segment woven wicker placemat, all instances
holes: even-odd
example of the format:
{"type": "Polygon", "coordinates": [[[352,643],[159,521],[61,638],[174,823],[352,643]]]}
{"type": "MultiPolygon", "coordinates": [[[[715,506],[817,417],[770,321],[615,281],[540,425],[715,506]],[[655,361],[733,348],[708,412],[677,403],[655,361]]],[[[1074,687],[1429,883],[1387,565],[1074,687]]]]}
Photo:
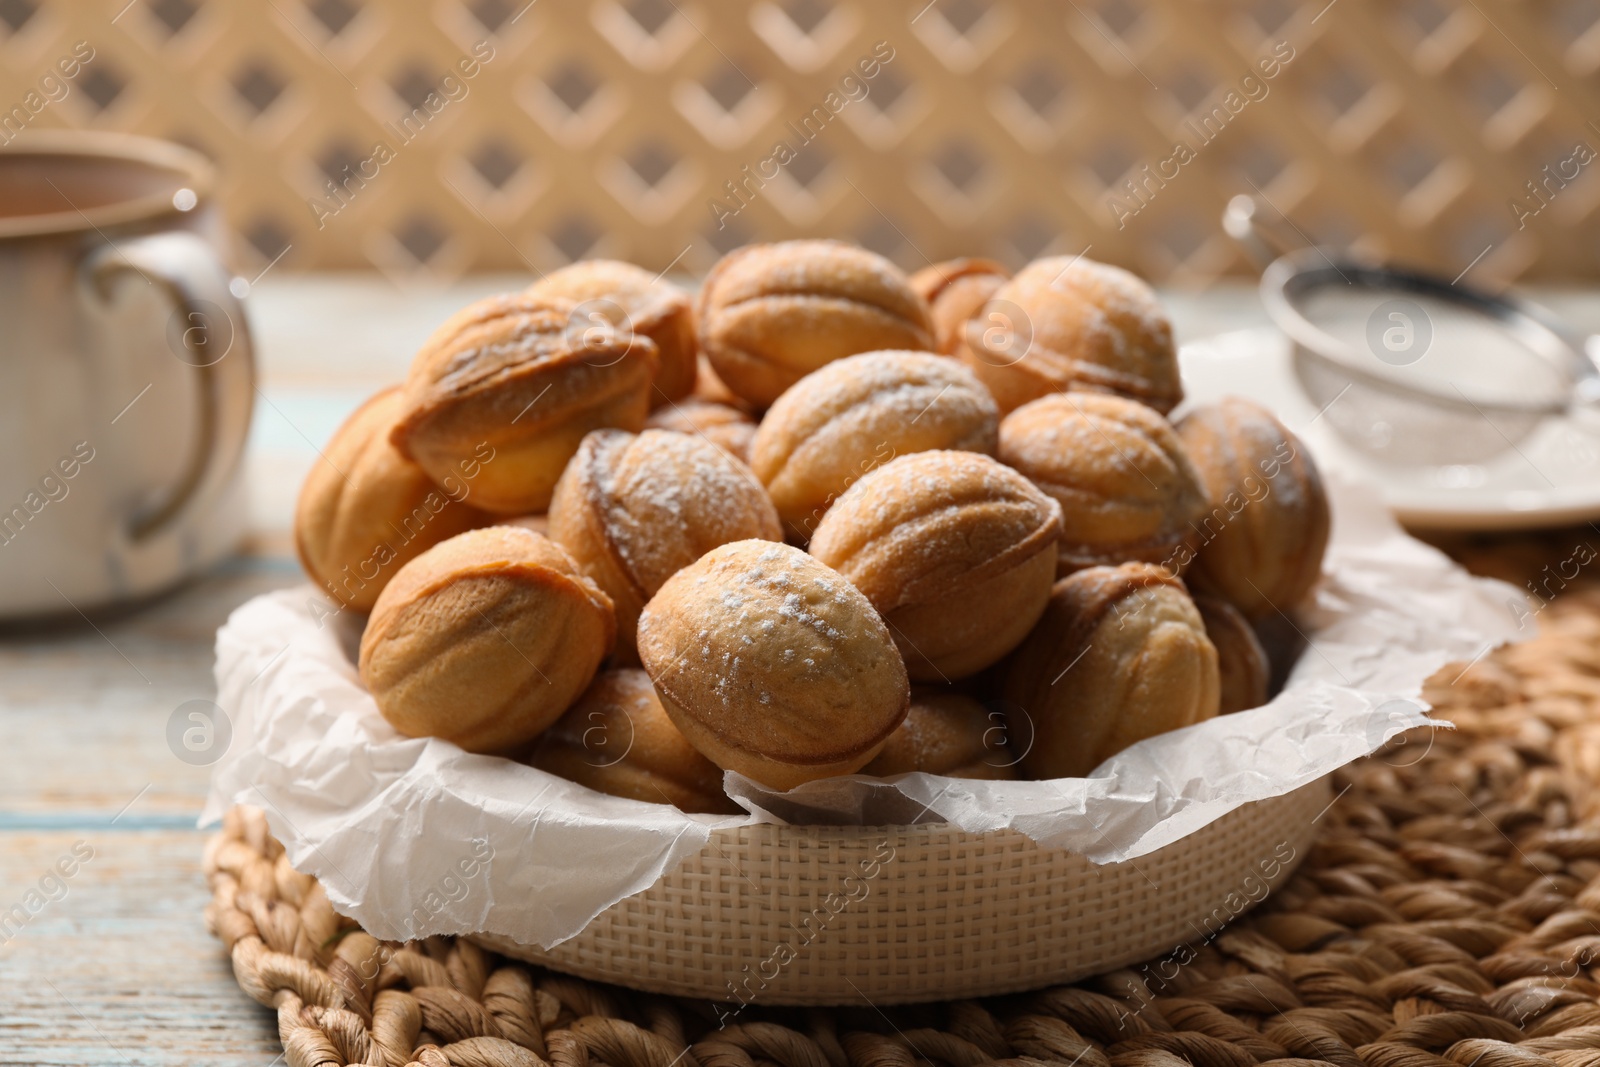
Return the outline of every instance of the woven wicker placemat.
{"type": "MultiPolygon", "coordinates": [[[[1080,1064],[1084,1067],[1241,1067],[1325,1062],[1349,1067],[1600,1067],[1600,987],[1589,966],[1600,961],[1600,587],[1563,581],[1537,616],[1541,636],[1436,675],[1427,697],[1458,730],[1416,731],[1340,773],[1316,843],[1296,877],[1260,908],[1207,942],[1076,985],[990,1000],[894,1008],[746,1009],[724,1027],[714,1004],[633,993],[505,961],[467,942],[443,937],[406,945],[380,943],[334,913],[317,882],[292,870],[259,811],[235,809],[208,846],[204,865],[214,892],[207,923],[229,949],[240,988],[276,1011],[287,1063],[294,1067],[350,1064],[589,1067],[915,1067],[920,1064],[1080,1064]]],[[[1560,566],[1563,549],[1555,541],[1527,553],[1529,566],[1560,566]]]]}

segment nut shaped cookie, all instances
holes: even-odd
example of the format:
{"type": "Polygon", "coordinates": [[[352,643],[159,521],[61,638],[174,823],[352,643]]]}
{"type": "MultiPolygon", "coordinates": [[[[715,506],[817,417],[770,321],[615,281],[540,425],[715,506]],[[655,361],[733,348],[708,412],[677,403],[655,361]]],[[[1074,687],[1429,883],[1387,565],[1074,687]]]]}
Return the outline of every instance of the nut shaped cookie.
{"type": "Polygon", "coordinates": [[[1218,660],[1199,614],[1181,582],[1158,566],[1133,562],[1116,567],[1092,567],[1056,582],[1044,617],[1003,669],[1002,695],[1026,722],[1012,724],[1014,734],[1033,738],[1020,766],[1029,778],[1044,779],[1085,776],[1106,759],[1140,740],[1216,716],[1219,705],[1218,660]]]}
{"type": "Polygon", "coordinates": [[[859,773],[885,777],[917,771],[960,778],[1007,780],[1016,779],[1015,758],[1005,744],[1004,731],[988,709],[969,696],[925,687],[913,688],[906,718],[885,744],[878,756],[859,773]]]}
{"type": "Polygon", "coordinates": [[[971,372],[949,358],[919,352],[874,352],[839,359],[800,380],[775,402],[760,422],[751,451],[751,467],[769,491],[790,536],[801,543],[810,537],[833,502],[864,474],[895,457],[927,450],[963,450],[995,455],[999,416],[992,398],[971,372]]]}
{"type": "Polygon", "coordinates": [[[697,374],[697,349],[691,297],[673,284],[633,264],[610,260],[585,260],[555,271],[528,288],[528,295],[546,300],[565,301],[575,305],[573,314],[580,328],[612,326],[647,337],[656,344],[658,364],[650,398],[652,408],[687,396],[694,387],[697,374]]]}
{"type": "Polygon", "coordinates": [[[811,554],[849,579],[883,616],[914,680],[948,682],[974,673],[996,662],[1023,640],[1044,610],[1055,571],[1062,515],[1059,506],[1022,476],[989,457],[970,452],[931,451],[902,456],[866,475],[837,500],[819,525],[810,547],[811,554]]]}
{"type": "Polygon", "coordinates": [[[700,436],[723,449],[742,463],[749,464],[750,450],[758,428],[755,420],[738,407],[691,396],[655,409],[646,421],[646,427],[700,436]]]}
{"type": "Polygon", "coordinates": [[[461,476],[472,465],[478,507],[508,516],[545,510],[557,479],[587,431],[607,426],[637,431],[643,426],[658,362],[656,345],[648,337],[602,328],[573,329],[570,304],[523,295],[491,297],[469,306],[440,327],[416,356],[404,387],[404,410],[390,437],[401,452],[421,465],[435,481],[461,476]]]}
{"type": "Polygon", "coordinates": [[[495,525],[508,525],[522,527],[547,537],[549,529],[547,513],[535,513],[512,518],[502,518],[496,521],[495,525]]]}
{"type": "Polygon", "coordinates": [[[698,357],[695,387],[689,396],[694,399],[708,401],[738,409],[752,415],[755,409],[750,402],[734,393],[718,376],[703,352],[698,357]]]}
{"type": "Polygon", "coordinates": [[[1070,390],[1114,393],[1140,401],[1166,414],[1183,398],[1171,325],[1150,287],[1129,272],[1079,257],[1051,257],[1032,262],[996,292],[967,322],[957,353],[990,389],[1004,413],[1050,393],[1070,390]]]}
{"type": "Polygon", "coordinates": [[[573,707],[537,740],[530,761],[536,767],[604,793],[647,802],[671,804],[686,812],[737,813],[742,810],[723,793],[721,770],[693,747],[666,715],[649,677],[640,669],[615,669],[601,672],[573,707]]]}
{"type": "Polygon", "coordinates": [[[612,599],[617,621],[616,657],[621,664],[636,665],[635,633],[641,608],[673,574],[719,545],[749,539],[782,540],[781,527],[769,498],[748,469],[702,437],[649,429],[637,435],[618,430],[602,430],[588,434],[558,483],[549,512],[549,534],[612,599]]]}
{"type": "Polygon", "coordinates": [[[368,400],[339,427],[306,478],[298,499],[294,524],[296,550],[307,574],[333,598],[354,611],[369,612],[385,584],[409,561],[434,544],[493,520],[471,505],[472,481],[456,476],[437,486],[421,468],[396,452],[388,438],[401,406],[399,389],[387,389],[368,400]]]}
{"type": "Polygon", "coordinates": [[[1196,590],[1217,593],[1254,621],[1280,611],[1289,612],[1304,599],[1318,580],[1330,533],[1330,506],[1320,473],[1304,444],[1266,409],[1250,401],[1233,397],[1195,409],[1180,422],[1178,431],[1201,476],[1210,505],[1199,525],[1198,551],[1188,576],[1196,590]]]}
{"type": "Polygon", "coordinates": [[[868,601],[845,578],[791,545],[754,540],[722,545],[671,577],[642,611],[638,631],[638,652],[669,716],[693,745],[721,768],[735,770],[774,789],[788,789],[810,780],[856,771],[874,757],[906,714],[909,691],[905,668],[884,623],[868,601]]]}
{"type": "Polygon", "coordinates": [[[1218,654],[1220,685],[1219,715],[1261,707],[1268,701],[1271,672],[1269,660],[1261,642],[1249,622],[1231,605],[1219,597],[1197,594],[1192,598],[1204,622],[1207,634],[1218,654]]]}
{"type": "Polygon", "coordinates": [[[862,352],[891,349],[932,350],[933,335],[927,307],[898,268],[882,257],[853,245],[827,240],[800,240],[742,247],[721,259],[706,277],[697,304],[699,343],[718,377],[731,390],[759,408],[767,407],[803,376],[836,359],[862,352]]]}
{"type": "Polygon", "coordinates": [[[557,720],[586,688],[616,636],[610,599],[551,540],[520,526],[492,526],[464,533],[433,547],[405,565],[379,596],[360,643],[359,674],[386,719],[403,735],[440,737],[478,754],[519,751],[557,720]]]}
{"type": "Polygon", "coordinates": [[[1207,505],[1200,477],[1175,430],[1152,409],[1121,397],[1090,393],[1062,393],[1035,400],[1013,411],[1000,424],[999,458],[1029,478],[1062,506],[1064,531],[1061,543],[1061,574],[1083,567],[1133,561],[1161,563],[1178,575],[1192,558],[1197,522],[1206,515],[1207,505]]]}
{"type": "Polygon", "coordinates": [[[912,287],[929,305],[937,352],[954,356],[965,333],[965,325],[1008,279],[1008,274],[999,263],[983,258],[960,258],[925,267],[913,274],[910,279],[912,287]]]}

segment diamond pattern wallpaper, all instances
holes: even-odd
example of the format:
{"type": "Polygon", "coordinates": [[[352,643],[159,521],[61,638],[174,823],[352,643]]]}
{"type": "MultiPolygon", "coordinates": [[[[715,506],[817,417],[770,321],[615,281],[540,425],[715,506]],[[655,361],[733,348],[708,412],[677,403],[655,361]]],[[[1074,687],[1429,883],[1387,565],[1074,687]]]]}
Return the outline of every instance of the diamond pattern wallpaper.
{"type": "Polygon", "coordinates": [[[583,256],[619,256],[657,269],[702,270],[727,249],[752,240],[820,234],[855,239],[911,268],[958,254],[988,255],[1014,265],[1045,252],[1088,253],[1178,286],[1250,268],[1216,221],[1230,195],[1252,192],[1285,216],[1297,239],[1360,247],[1482,282],[1600,277],[1600,5],[1591,0],[1240,0],[887,0],[532,0],[0,0],[0,143],[48,126],[115,129],[171,138],[199,149],[221,165],[221,194],[243,269],[378,269],[393,275],[448,279],[471,270],[549,268],[583,256]]]}

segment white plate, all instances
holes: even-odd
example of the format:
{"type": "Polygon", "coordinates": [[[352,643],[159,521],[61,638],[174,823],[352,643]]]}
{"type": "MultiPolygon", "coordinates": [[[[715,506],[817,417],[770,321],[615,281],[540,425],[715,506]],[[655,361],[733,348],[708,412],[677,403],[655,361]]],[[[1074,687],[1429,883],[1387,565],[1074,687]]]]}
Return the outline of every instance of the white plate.
{"type": "Polygon", "coordinates": [[[1415,528],[1449,530],[1511,530],[1568,524],[1600,518],[1600,435],[1567,419],[1552,418],[1514,448],[1483,464],[1430,467],[1405,467],[1380,464],[1343,440],[1302,390],[1292,370],[1289,342],[1273,328],[1259,328],[1230,333],[1182,347],[1180,357],[1186,400],[1178,415],[1190,406],[1230,395],[1245,396],[1266,406],[1307,443],[1320,467],[1376,486],[1400,522],[1415,528]]]}

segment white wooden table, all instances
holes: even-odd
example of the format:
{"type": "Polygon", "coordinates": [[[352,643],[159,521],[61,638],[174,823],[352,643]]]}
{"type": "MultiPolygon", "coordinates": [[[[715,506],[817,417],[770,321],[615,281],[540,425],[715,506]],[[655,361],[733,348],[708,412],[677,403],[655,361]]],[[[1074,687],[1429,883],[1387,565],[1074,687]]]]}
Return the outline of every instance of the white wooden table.
{"type": "MultiPolygon", "coordinates": [[[[201,913],[208,896],[199,867],[205,833],[195,828],[208,772],[176,759],[165,741],[168,718],[180,703],[215,697],[211,673],[213,634],[228,612],[250,596],[302,580],[287,538],[295,493],[318,448],[355,404],[383,384],[399,380],[419,343],[438,322],[471,298],[527,284],[522,278],[478,278],[443,291],[403,292],[371,276],[268,279],[250,299],[262,379],[250,449],[253,533],[244,551],[210,575],[134,613],[0,628],[0,917],[14,905],[43,902],[29,921],[9,935],[0,924],[0,1064],[271,1064],[279,1059],[274,1017],[237,990],[221,946],[205,932],[201,913]],[[67,880],[50,873],[75,850],[92,856],[67,880]]],[[[1182,340],[1265,322],[1252,287],[1236,285],[1167,298],[1182,340]]],[[[1535,292],[1580,327],[1600,331],[1600,292],[1535,292]]]]}

